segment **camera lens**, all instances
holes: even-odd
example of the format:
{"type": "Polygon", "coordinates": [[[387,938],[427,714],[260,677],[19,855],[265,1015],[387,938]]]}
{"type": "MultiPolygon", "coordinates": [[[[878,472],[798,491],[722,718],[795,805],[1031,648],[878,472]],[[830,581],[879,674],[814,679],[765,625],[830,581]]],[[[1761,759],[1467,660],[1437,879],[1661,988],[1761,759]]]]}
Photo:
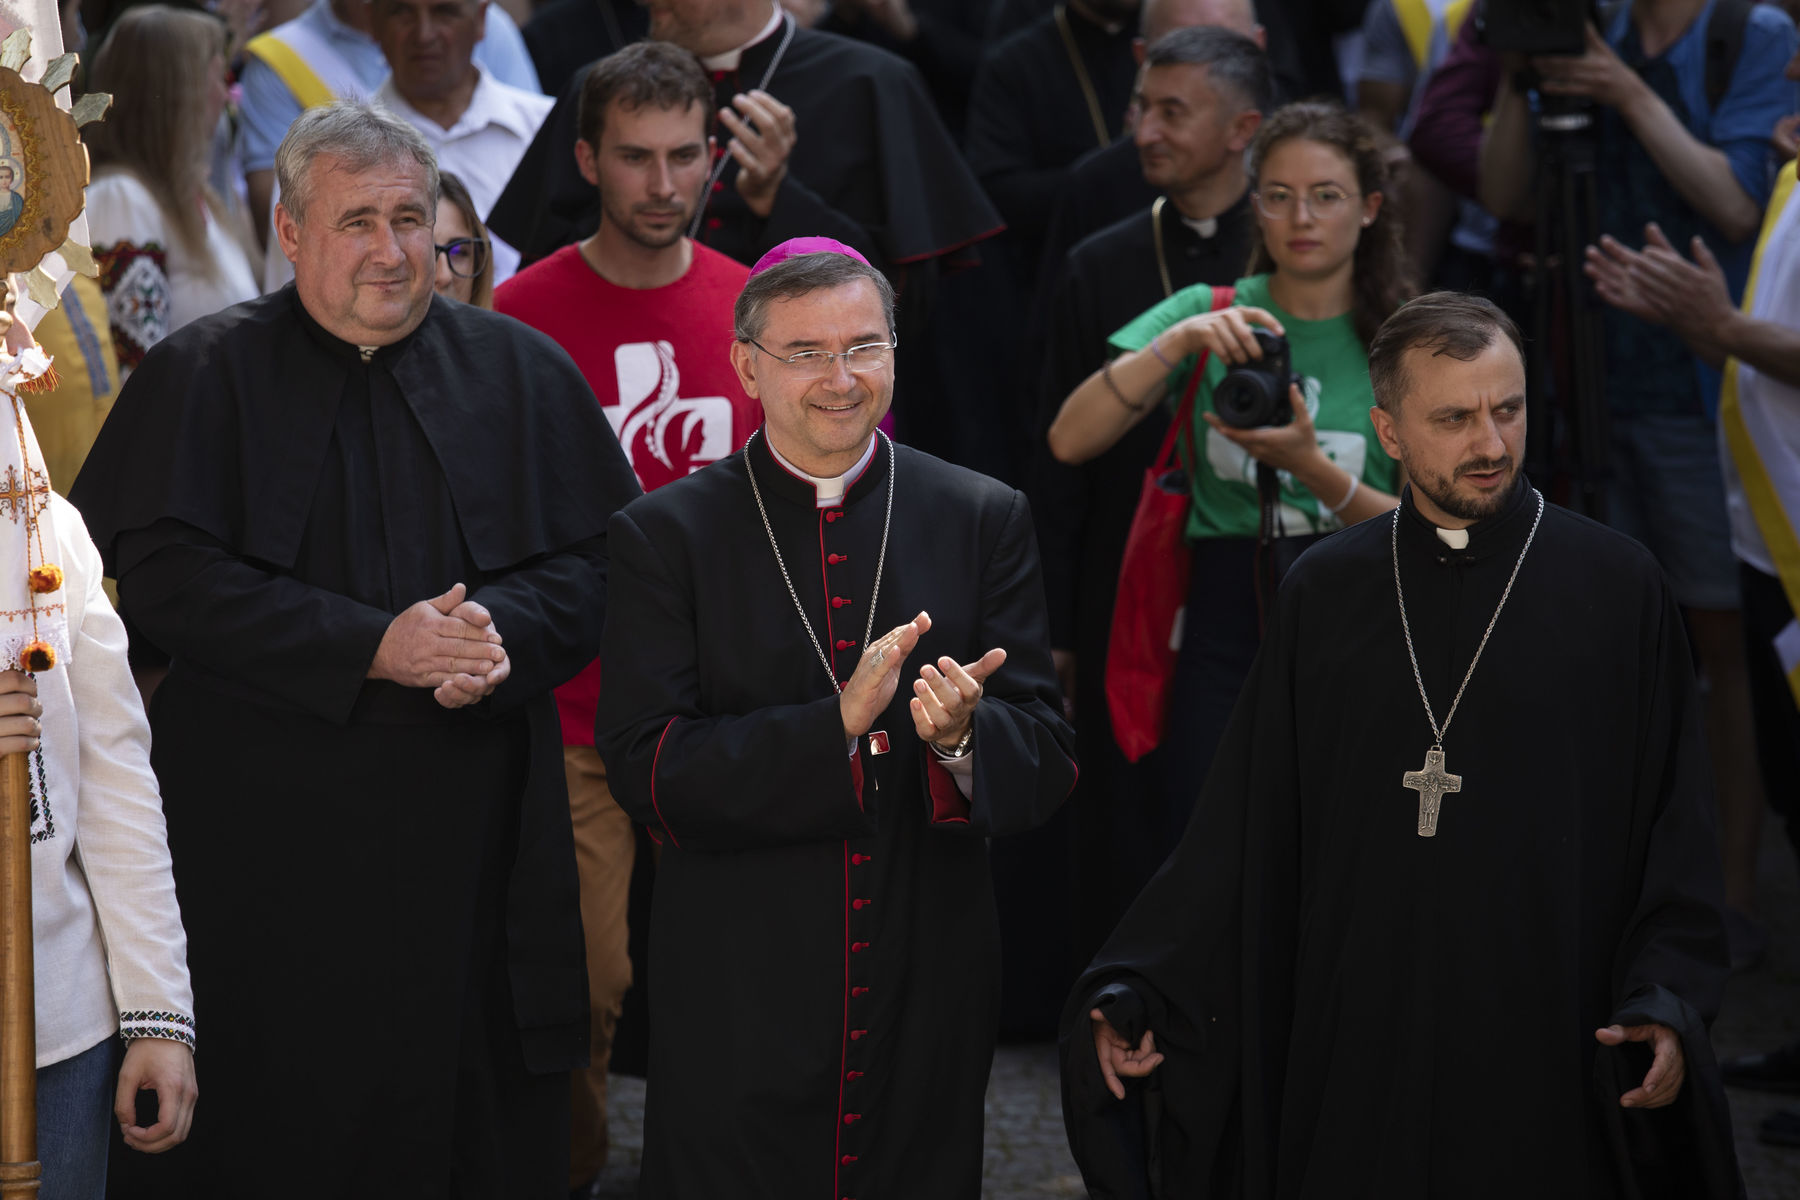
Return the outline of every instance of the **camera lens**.
{"type": "Polygon", "coordinates": [[[1214,389],[1213,400],[1215,410],[1221,421],[1236,428],[1256,428],[1276,423],[1273,417],[1277,411],[1275,401],[1280,391],[1278,382],[1271,373],[1256,367],[1240,366],[1230,370],[1214,389]]]}

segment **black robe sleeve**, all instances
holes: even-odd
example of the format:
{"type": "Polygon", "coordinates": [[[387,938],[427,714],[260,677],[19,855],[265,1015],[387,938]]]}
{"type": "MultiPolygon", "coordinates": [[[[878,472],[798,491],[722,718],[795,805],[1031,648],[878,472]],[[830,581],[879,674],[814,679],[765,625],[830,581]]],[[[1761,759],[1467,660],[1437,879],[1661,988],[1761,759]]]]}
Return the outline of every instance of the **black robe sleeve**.
{"type": "Polygon", "coordinates": [[[1664,1110],[1624,1110],[1617,1105],[1619,1097],[1641,1085],[1652,1057],[1642,1043],[1599,1049],[1594,1068],[1608,1144],[1622,1173],[1631,1178],[1669,1167],[1643,1161],[1672,1137],[1692,1148],[1702,1196],[1724,1198],[1742,1193],[1736,1165],[1730,1156],[1731,1126],[1708,1030],[1720,1007],[1729,966],[1724,959],[1723,896],[1718,887],[1717,842],[1699,696],[1682,619],[1672,595],[1665,590],[1653,690],[1639,736],[1642,753],[1634,782],[1638,811],[1651,815],[1647,828],[1628,831],[1635,847],[1642,844],[1643,878],[1637,907],[1617,953],[1614,1023],[1627,1026],[1653,1023],[1667,1026],[1679,1034],[1687,1075],[1676,1101],[1664,1110]]]}
{"type": "Polygon", "coordinates": [[[613,592],[602,643],[603,680],[597,716],[597,742],[607,765],[615,797],[631,817],[685,850],[735,850],[866,836],[874,832],[874,813],[865,811],[860,794],[860,760],[851,756],[835,695],[807,703],[771,706],[740,714],[711,716],[700,709],[700,674],[691,585],[676,575],[627,512],[612,519],[608,537],[620,585],[613,592]]]}
{"type": "Polygon", "coordinates": [[[348,720],[392,615],[350,598],[273,571],[234,554],[217,539],[181,521],[166,518],[147,528],[123,533],[118,541],[120,603],[138,628],[162,651],[219,675],[233,677],[309,713],[340,724],[348,720]]]}
{"type": "MultiPolygon", "coordinates": [[[[1041,825],[1067,797],[1077,778],[1072,732],[1062,718],[1061,698],[1048,652],[1049,632],[1030,510],[1022,494],[1015,492],[999,540],[982,573],[981,613],[976,642],[983,650],[997,646],[1008,649],[1008,662],[990,678],[975,709],[972,746],[975,756],[968,820],[970,831],[994,836],[1020,832],[1041,825]]],[[[928,762],[928,784],[940,813],[947,797],[937,764],[928,762]]]]}
{"type": "Polygon", "coordinates": [[[502,712],[546,693],[574,675],[570,665],[590,662],[598,652],[606,603],[607,557],[604,536],[585,540],[565,550],[528,562],[475,589],[468,598],[488,608],[512,665],[509,677],[482,703],[502,712]]]}

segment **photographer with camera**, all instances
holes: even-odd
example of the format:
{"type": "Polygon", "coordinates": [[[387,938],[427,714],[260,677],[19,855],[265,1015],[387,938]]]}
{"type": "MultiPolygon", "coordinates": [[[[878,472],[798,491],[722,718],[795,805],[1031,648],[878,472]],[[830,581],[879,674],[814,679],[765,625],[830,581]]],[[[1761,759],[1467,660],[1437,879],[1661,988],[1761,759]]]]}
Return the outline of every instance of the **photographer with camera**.
{"type": "Polygon", "coordinates": [[[1364,122],[1332,103],[1304,102],[1283,107],[1263,123],[1248,153],[1255,221],[1249,273],[1235,284],[1234,305],[1213,311],[1214,290],[1203,283],[1178,291],[1113,334],[1108,342],[1118,355],[1069,394],[1049,431],[1050,450],[1063,463],[1082,463],[1113,446],[1163,400],[1182,397],[1196,368],[1202,371],[1188,435],[1179,443],[1191,493],[1186,534],[1192,546],[1191,584],[1168,714],[1162,792],[1167,848],[1175,844],[1260,640],[1261,618],[1281,569],[1317,536],[1393,509],[1399,466],[1381,449],[1373,428],[1366,347],[1380,325],[1411,293],[1398,218],[1384,199],[1390,180],[1375,134],[1364,122]]]}
{"type": "MultiPolygon", "coordinates": [[[[1579,33],[1580,54],[1507,57],[1481,154],[1480,197],[1501,218],[1532,221],[1535,166],[1547,152],[1546,120],[1590,115],[1596,220],[1566,256],[1573,271],[1582,245],[1607,238],[1636,245],[1652,222],[1678,247],[1699,238],[1717,259],[1734,305],[1744,289],[1754,241],[1776,174],[1769,136],[1780,119],[1800,107],[1784,68],[1797,47],[1794,22],[1775,7],[1741,0],[1628,0],[1579,33]]],[[[1767,936],[1753,919],[1757,831],[1764,802],[1756,766],[1737,576],[1717,442],[1718,374],[1677,337],[1624,309],[1609,306],[1600,315],[1598,347],[1603,363],[1603,395],[1571,388],[1560,404],[1576,429],[1591,406],[1605,405],[1606,439],[1593,453],[1609,470],[1602,514],[1609,524],[1648,546],[1666,571],[1687,623],[1704,679],[1709,745],[1721,817],[1721,836],[1733,961],[1742,968],[1760,959],[1767,936]]],[[[1509,6],[1489,0],[1487,33],[1498,50],[1512,48],[1493,26],[1509,6]]]]}

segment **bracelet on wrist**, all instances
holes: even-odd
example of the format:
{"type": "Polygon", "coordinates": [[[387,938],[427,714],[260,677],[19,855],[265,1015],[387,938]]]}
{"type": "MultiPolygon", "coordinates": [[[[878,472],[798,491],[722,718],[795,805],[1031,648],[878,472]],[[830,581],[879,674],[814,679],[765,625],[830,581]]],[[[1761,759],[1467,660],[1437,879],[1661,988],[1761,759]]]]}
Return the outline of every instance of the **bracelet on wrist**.
{"type": "Polygon", "coordinates": [[[952,760],[964,757],[969,753],[974,728],[972,720],[967,730],[953,747],[946,749],[935,742],[930,743],[933,750],[940,758],[952,760]]]}
{"type": "Polygon", "coordinates": [[[1176,369],[1175,364],[1168,359],[1161,350],[1159,344],[1160,334],[1152,338],[1149,347],[1156,358],[1167,370],[1172,372],[1176,369]]]}
{"type": "Polygon", "coordinates": [[[1350,474],[1350,485],[1340,502],[1334,507],[1329,507],[1324,510],[1328,515],[1336,516],[1346,509],[1358,492],[1360,485],[1360,478],[1354,474],[1350,474]]]}
{"type": "Polygon", "coordinates": [[[1109,360],[1102,364],[1101,374],[1106,385],[1122,406],[1132,413],[1142,413],[1146,406],[1145,402],[1134,403],[1126,397],[1113,378],[1111,371],[1112,362],[1109,360]]]}

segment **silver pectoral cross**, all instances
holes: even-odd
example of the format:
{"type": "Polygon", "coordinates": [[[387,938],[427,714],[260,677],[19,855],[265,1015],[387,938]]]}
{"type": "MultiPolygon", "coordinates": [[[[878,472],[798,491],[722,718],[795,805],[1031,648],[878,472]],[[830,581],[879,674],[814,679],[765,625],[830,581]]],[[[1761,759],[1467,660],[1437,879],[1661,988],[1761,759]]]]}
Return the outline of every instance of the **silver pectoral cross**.
{"type": "Polygon", "coordinates": [[[1423,768],[1419,771],[1405,772],[1402,786],[1419,792],[1419,815],[1417,831],[1420,837],[1435,837],[1442,798],[1444,794],[1461,792],[1462,777],[1445,772],[1445,756],[1441,748],[1433,748],[1427,752],[1423,768]]]}

